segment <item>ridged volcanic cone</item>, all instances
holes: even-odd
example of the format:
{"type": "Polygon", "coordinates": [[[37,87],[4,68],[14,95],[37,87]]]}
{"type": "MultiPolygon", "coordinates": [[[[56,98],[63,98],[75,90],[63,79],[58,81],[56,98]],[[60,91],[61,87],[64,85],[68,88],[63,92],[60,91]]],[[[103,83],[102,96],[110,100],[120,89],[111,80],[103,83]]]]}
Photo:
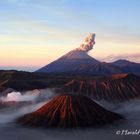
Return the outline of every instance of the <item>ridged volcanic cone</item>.
{"type": "Polygon", "coordinates": [[[109,111],[100,106],[96,103],[90,99],[84,96],[70,95],[60,95],[58,96],[57,96],[48,103],[36,111],[32,113],[27,114],[19,118],[17,121],[25,125],[32,126],[50,127],[57,128],[63,128],[82,127],[90,127],[111,123],[122,118],[121,116],[115,113],[109,111]]]}

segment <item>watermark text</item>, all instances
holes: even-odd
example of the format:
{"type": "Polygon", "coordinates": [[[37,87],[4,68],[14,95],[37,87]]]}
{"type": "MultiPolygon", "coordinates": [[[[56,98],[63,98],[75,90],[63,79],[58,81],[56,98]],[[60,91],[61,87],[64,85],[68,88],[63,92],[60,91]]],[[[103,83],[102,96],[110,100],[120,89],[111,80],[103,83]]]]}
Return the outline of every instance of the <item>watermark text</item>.
{"type": "Polygon", "coordinates": [[[123,130],[118,130],[116,131],[116,135],[140,135],[140,129],[131,130],[125,129],[121,129],[123,130]]]}

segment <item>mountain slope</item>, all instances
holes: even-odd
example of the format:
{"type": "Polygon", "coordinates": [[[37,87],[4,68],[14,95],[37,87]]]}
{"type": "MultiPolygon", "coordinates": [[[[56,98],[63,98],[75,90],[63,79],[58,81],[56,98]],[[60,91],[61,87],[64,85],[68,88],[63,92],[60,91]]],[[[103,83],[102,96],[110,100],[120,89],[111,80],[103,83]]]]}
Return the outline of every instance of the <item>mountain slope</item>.
{"type": "Polygon", "coordinates": [[[68,95],[62,95],[56,97],[48,103],[36,111],[32,113],[25,115],[17,120],[19,122],[25,125],[32,126],[51,127],[67,128],[76,127],[89,127],[101,125],[108,123],[111,123],[122,118],[122,117],[115,113],[108,111],[94,102],[90,99],[86,97],[82,96],[68,95]]]}
{"type": "Polygon", "coordinates": [[[72,51],[71,51],[65,55],[61,57],[57,60],[42,68],[37,71],[38,72],[53,73],[58,72],[56,73],[63,72],[73,72],[78,69],[76,68],[83,68],[81,67],[85,65],[85,66],[99,64],[100,62],[98,60],[94,59],[81,50],[76,49],[72,51]]]}
{"type": "Polygon", "coordinates": [[[75,94],[79,93],[77,94],[88,96],[93,98],[97,100],[107,100],[112,102],[117,101],[126,101],[131,99],[140,97],[140,77],[132,74],[118,74],[107,77],[100,77],[95,79],[87,80],[78,80],[74,79],[69,82],[66,84],[65,85],[63,91],[68,92],[75,94]]]}

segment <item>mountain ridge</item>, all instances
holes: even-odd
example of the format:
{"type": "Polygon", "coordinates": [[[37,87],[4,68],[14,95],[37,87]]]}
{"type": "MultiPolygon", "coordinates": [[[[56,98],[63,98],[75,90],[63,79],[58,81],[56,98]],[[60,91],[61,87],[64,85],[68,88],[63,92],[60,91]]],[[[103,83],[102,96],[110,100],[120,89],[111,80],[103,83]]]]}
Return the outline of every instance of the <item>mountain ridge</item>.
{"type": "Polygon", "coordinates": [[[106,100],[112,102],[117,101],[115,102],[127,101],[133,99],[139,98],[140,96],[140,77],[133,74],[118,74],[108,77],[104,77],[93,79],[87,80],[83,79],[83,80],[74,79],[65,84],[62,91],[69,92],[72,94],[76,94],[77,93],[80,95],[84,95],[92,98],[96,100],[106,100]]]}

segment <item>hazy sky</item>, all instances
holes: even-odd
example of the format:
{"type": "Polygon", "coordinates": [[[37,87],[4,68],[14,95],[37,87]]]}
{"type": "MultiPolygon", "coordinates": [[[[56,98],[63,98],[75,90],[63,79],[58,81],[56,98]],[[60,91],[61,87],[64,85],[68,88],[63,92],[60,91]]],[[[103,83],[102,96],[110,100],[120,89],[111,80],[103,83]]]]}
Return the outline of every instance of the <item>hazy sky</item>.
{"type": "Polygon", "coordinates": [[[94,32],[96,33],[96,44],[94,48],[90,53],[91,56],[102,61],[113,61],[117,59],[123,58],[140,63],[140,0],[0,0],[0,69],[9,68],[14,68],[29,70],[33,70],[41,67],[47,64],[61,56],[67,52],[79,46],[83,40],[89,33],[94,32]]]}

